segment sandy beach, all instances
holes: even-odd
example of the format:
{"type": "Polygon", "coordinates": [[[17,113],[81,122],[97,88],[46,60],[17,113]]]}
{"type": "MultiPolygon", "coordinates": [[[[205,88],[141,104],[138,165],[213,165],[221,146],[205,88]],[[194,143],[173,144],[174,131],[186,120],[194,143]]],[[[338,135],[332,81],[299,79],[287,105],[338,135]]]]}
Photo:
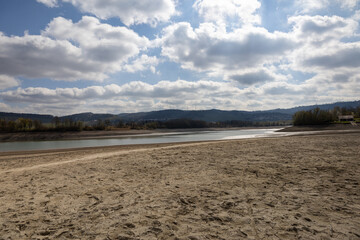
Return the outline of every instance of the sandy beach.
{"type": "Polygon", "coordinates": [[[360,239],[360,133],[352,133],[238,140],[211,142],[143,145],[19,153],[1,153],[0,160],[0,239],[190,239],[360,239]]]}

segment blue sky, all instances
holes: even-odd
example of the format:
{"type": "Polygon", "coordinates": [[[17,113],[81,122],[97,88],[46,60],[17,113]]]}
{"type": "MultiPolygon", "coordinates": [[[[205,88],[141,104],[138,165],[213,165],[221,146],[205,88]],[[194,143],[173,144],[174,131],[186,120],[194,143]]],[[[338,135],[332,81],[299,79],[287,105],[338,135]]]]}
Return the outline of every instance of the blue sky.
{"type": "Polygon", "coordinates": [[[278,0],[132,0],[0,0],[0,111],[43,113],[61,115],[90,111],[98,113],[116,113],[173,109],[263,110],[333,102],[359,100],[360,92],[360,0],[296,0],[292,1],[278,0]]]}

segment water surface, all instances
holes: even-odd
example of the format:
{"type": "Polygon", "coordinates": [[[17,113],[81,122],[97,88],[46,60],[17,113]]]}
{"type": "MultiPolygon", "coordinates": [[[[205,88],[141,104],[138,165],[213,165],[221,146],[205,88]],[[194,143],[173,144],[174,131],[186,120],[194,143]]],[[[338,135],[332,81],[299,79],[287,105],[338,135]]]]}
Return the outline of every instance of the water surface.
{"type": "Polygon", "coordinates": [[[122,145],[143,144],[166,143],[186,142],[197,141],[223,140],[230,139],[253,138],[257,137],[278,136],[281,134],[274,132],[280,128],[275,128],[273,129],[252,129],[232,130],[210,131],[182,132],[178,132],[159,134],[136,135],[102,139],[92,139],[70,140],[46,141],[35,141],[13,142],[8,142],[0,143],[0,152],[15,151],[41,150],[60,149],[80,148],[85,147],[92,147],[109,146],[122,145]]]}

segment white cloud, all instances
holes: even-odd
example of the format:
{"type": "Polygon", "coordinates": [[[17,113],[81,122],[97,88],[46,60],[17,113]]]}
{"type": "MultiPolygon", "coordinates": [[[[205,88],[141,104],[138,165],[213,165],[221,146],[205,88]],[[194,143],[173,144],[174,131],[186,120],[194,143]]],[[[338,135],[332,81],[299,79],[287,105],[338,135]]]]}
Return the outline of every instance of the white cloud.
{"type": "Polygon", "coordinates": [[[118,1],[110,0],[85,0],[87,1],[79,0],[36,0],[50,7],[55,7],[61,1],[70,3],[85,13],[90,13],[101,19],[118,18],[126,25],[140,24],[145,23],[154,26],[159,22],[168,22],[172,16],[176,15],[175,2],[174,0],[116,0],[118,1]]]}
{"type": "Polygon", "coordinates": [[[150,70],[152,73],[156,73],[156,67],[159,63],[159,59],[155,56],[151,56],[151,57],[144,54],[140,57],[136,59],[132,62],[129,64],[125,65],[123,69],[128,72],[130,72],[132,73],[146,70],[150,70]]]}
{"type": "Polygon", "coordinates": [[[19,85],[19,81],[16,79],[10,76],[0,74],[0,89],[4,89],[17,86],[19,85]]]}
{"type": "Polygon", "coordinates": [[[15,36],[8,37],[0,32],[0,74],[3,74],[15,77],[20,76],[27,78],[47,78],[55,80],[61,80],[72,81],[82,79],[88,80],[101,81],[107,78],[107,74],[120,71],[130,57],[134,58],[149,45],[149,40],[145,37],[141,37],[133,31],[124,27],[114,27],[110,25],[100,23],[96,18],[84,16],[79,22],[75,23],[61,17],[55,18],[41,35],[26,35],[21,37],[15,36]]]}
{"type": "Polygon", "coordinates": [[[329,0],[296,0],[295,2],[295,6],[303,10],[299,11],[305,13],[307,13],[316,10],[322,9],[327,7],[329,3],[329,0]]]}
{"type": "Polygon", "coordinates": [[[181,97],[192,98],[197,98],[198,94],[214,91],[223,91],[227,94],[236,92],[237,90],[233,88],[231,84],[227,83],[221,83],[209,81],[205,81],[191,82],[182,80],[178,80],[174,82],[166,81],[161,81],[154,85],[139,81],[134,81],[120,86],[116,84],[112,84],[104,86],[91,86],[83,89],[75,88],[62,88],[52,89],[36,87],[38,88],[31,87],[26,89],[20,88],[10,91],[0,93],[0,96],[7,101],[14,102],[35,102],[39,103],[44,102],[56,102],[68,99],[68,101],[79,100],[85,100],[101,98],[123,97],[130,98],[134,97],[139,98],[155,98],[159,99],[172,97],[177,98],[181,97]]]}
{"type": "Polygon", "coordinates": [[[33,36],[27,35],[23,37],[8,37],[0,34],[0,73],[12,76],[20,76],[28,78],[48,78],[56,80],[76,80],[80,79],[97,80],[102,80],[106,77],[95,63],[85,61],[81,56],[82,54],[81,49],[66,41],[60,41],[41,36],[33,36]]]}
{"type": "Polygon", "coordinates": [[[0,102],[0,112],[10,112],[12,108],[6,104],[0,102]]]}
{"type": "Polygon", "coordinates": [[[338,16],[310,16],[304,15],[306,16],[298,16],[290,17],[288,21],[290,24],[294,24],[294,28],[293,30],[297,38],[302,40],[306,40],[312,42],[319,42],[324,41],[324,45],[331,40],[341,41],[342,38],[354,36],[358,27],[358,22],[350,18],[346,19],[338,16]]]}
{"type": "Polygon", "coordinates": [[[266,13],[262,16],[269,21],[263,26],[271,26],[270,31],[261,26],[261,14],[275,7],[259,0],[197,0],[184,3],[177,0],[87,0],[36,0],[50,7],[58,7],[69,3],[81,10],[98,18],[86,16],[76,23],[61,17],[53,19],[40,35],[8,36],[0,32],[0,107],[9,107],[36,112],[68,113],[85,111],[106,112],[125,112],[146,111],[154,109],[177,108],[187,109],[190,105],[200,109],[213,108],[254,110],[299,105],[358,99],[360,84],[360,63],[359,26],[360,12],[358,8],[360,0],[296,0],[290,3],[283,0],[276,1],[279,7],[274,14],[274,23],[288,15],[288,25],[277,28],[266,13]],[[55,83],[58,89],[21,87],[16,90],[8,89],[19,85],[17,78],[32,79],[42,78],[47,79],[73,81],[81,79],[101,81],[114,73],[122,71],[133,73],[148,71],[154,73],[167,66],[176,70],[167,76],[177,78],[176,71],[182,76],[192,76],[188,81],[161,81],[155,84],[137,81],[121,85],[111,83],[117,81],[109,78],[105,86],[92,86],[84,88],[63,88],[60,82],[55,83]],[[102,23],[99,19],[119,18],[125,25],[144,24],[156,25],[161,22],[168,22],[177,13],[175,8],[178,3],[187,10],[192,7],[193,12],[184,14],[181,19],[193,15],[192,22],[175,22],[160,30],[156,28],[149,32],[141,26],[132,28],[126,27],[117,27],[102,23]],[[152,41],[138,34],[152,34],[161,36],[152,41]],[[197,79],[203,77],[225,81],[219,82],[197,79]],[[158,64],[167,60],[178,64],[158,64]],[[287,28],[288,32],[272,31],[287,28]],[[177,66],[190,71],[178,71],[177,66]],[[197,25],[198,16],[202,22],[197,25]],[[284,11],[283,6],[290,7],[284,11]]]}
{"type": "Polygon", "coordinates": [[[338,0],[336,1],[340,2],[342,7],[345,8],[354,9],[360,2],[360,0],[338,0]]]}
{"type": "Polygon", "coordinates": [[[317,87],[307,84],[300,84],[298,85],[294,84],[290,84],[286,82],[274,82],[266,84],[262,88],[263,94],[267,95],[271,95],[280,96],[278,95],[287,96],[303,96],[301,97],[307,96],[316,95],[317,91],[317,87]]]}
{"type": "Polygon", "coordinates": [[[238,75],[239,69],[244,72],[248,72],[261,71],[265,65],[271,65],[281,60],[290,51],[296,46],[296,42],[288,35],[279,32],[269,33],[266,29],[257,27],[250,27],[237,29],[230,33],[218,32],[212,23],[201,24],[199,28],[193,29],[189,23],[184,22],[177,23],[165,28],[162,40],[162,55],[167,57],[172,61],[179,63],[185,69],[189,69],[202,72],[206,72],[212,75],[225,76],[225,80],[231,76],[238,75]]]}
{"type": "Polygon", "coordinates": [[[348,101],[359,100],[360,82],[360,72],[355,69],[348,69],[350,70],[340,69],[342,70],[328,71],[324,71],[320,72],[316,75],[307,81],[307,85],[312,86],[316,86],[317,90],[317,94],[313,96],[317,96],[317,101],[321,102],[325,102],[348,101]]]}
{"type": "Polygon", "coordinates": [[[288,57],[288,65],[284,68],[288,70],[314,74],[311,78],[306,80],[307,85],[318,89],[316,102],[326,101],[330,102],[352,100],[358,98],[356,94],[347,87],[352,85],[352,89],[359,83],[358,78],[360,74],[360,46],[358,41],[344,41],[344,39],[350,39],[357,36],[358,22],[351,18],[344,18],[337,16],[297,16],[289,18],[289,22],[294,25],[293,31],[288,35],[294,35],[302,45],[294,50],[288,57]],[[338,93],[334,94],[335,88],[338,93]],[[340,98],[343,94],[343,99],[340,98]]]}
{"type": "Polygon", "coordinates": [[[76,106],[70,105],[75,102],[80,106],[85,109],[99,112],[98,106],[103,106],[102,111],[118,112],[121,105],[127,108],[120,111],[123,112],[147,111],[156,108],[186,108],[195,104],[199,107],[204,108],[213,108],[213,103],[227,102],[233,102],[229,105],[223,105],[222,108],[233,109],[237,106],[242,106],[241,97],[241,91],[231,83],[204,81],[193,82],[180,80],[174,82],[166,81],[161,81],[153,85],[144,82],[136,81],[122,85],[112,84],[104,86],[93,86],[81,89],[77,88],[59,88],[55,89],[41,88],[19,88],[15,90],[7,91],[0,93],[0,97],[5,103],[9,103],[13,105],[22,104],[29,104],[29,112],[33,106],[42,107],[41,112],[48,111],[58,114],[64,110],[59,111],[59,103],[66,105],[70,104],[69,108],[63,111],[72,112],[81,111],[76,106]],[[234,101],[233,96],[238,96],[239,100],[234,101]],[[138,103],[146,104],[146,107],[141,107],[138,103]],[[116,105],[118,110],[115,111],[116,105]],[[51,106],[55,106],[54,110],[51,106]]]}
{"type": "Polygon", "coordinates": [[[145,49],[149,43],[148,39],[144,37],[140,37],[136,32],[124,27],[116,27],[106,24],[100,23],[98,19],[91,17],[84,16],[78,23],[74,23],[70,20],[59,17],[54,19],[43,33],[43,35],[52,37],[59,40],[75,41],[84,52],[85,57],[92,59],[99,62],[110,62],[108,63],[116,62],[116,64],[125,60],[131,56],[137,55],[141,48],[145,49]]]}
{"type": "Polygon", "coordinates": [[[35,0],[38,2],[44,4],[49,7],[57,7],[58,5],[58,1],[56,0],[35,0]]]}
{"type": "Polygon", "coordinates": [[[195,82],[180,80],[174,82],[162,81],[152,85],[141,81],[136,81],[121,85],[113,84],[102,86],[92,86],[84,88],[59,88],[55,89],[41,88],[20,88],[0,93],[1,102],[15,108],[26,105],[26,112],[47,113],[59,115],[89,111],[114,113],[147,111],[165,109],[210,109],[215,108],[227,110],[256,110],[274,109],[274,106],[283,108],[306,104],[311,104],[315,102],[324,103],[345,100],[356,100],[359,89],[360,74],[349,78],[344,84],[339,81],[327,81],[332,77],[328,75],[317,75],[313,78],[301,84],[292,84],[285,81],[270,81],[261,86],[251,86],[240,90],[234,82],[218,82],[202,80],[195,82]]]}
{"type": "Polygon", "coordinates": [[[336,71],[339,74],[345,74],[345,72],[349,72],[349,69],[360,69],[360,46],[359,42],[343,42],[343,38],[350,38],[356,36],[359,23],[350,18],[344,18],[336,16],[329,17],[327,16],[298,16],[289,18],[289,22],[294,24],[293,34],[303,43],[302,47],[295,50],[289,58],[291,60],[290,69],[321,74],[325,71],[332,72],[336,71]]]}
{"type": "Polygon", "coordinates": [[[258,0],[224,0],[220,1],[208,0],[196,0],[193,6],[198,12],[200,16],[202,16],[206,22],[213,22],[219,25],[232,25],[236,23],[241,22],[247,24],[247,23],[254,24],[252,23],[260,24],[261,20],[260,16],[255,12],[260,8],[261,4],[258,0]]]}
{"type": "Polygon", "coordinates": [[[310,13],[315,11],[322,10],[326,9],[330,7],[340,7],[344,9],[355,10],[358,5],[360,1],[360,0],[296,0],[295,3],[295,7],[302,9],[298,12],[306,13],[310,13]]]}
{"type": "Polygon", "coordinates": [[[337,47],[332,49],[327,52],[321,51],[317,51],[309,56],[301,62],[301,66],[308,68],[331,70],[345,68],[356,69],[360,69],[360,43],[350,43],[346,44],[342,44],[337,47]]]}

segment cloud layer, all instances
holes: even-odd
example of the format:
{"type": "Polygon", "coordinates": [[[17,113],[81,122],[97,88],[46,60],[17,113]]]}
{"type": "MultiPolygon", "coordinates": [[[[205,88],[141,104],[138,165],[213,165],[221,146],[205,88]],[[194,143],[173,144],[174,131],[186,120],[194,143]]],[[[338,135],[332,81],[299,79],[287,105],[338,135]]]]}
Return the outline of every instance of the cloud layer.
{"type": "MultiPolygon", "coordinates": [[[[59,105],[66,105],[76,101],[81,107],[75,110],[81,111],[87,108],[96,108],[108,111],[117,112],[128,112],[143,111],[147,109],[154,109],[173,108],[180,106],[183,108],[191,107],[198,104],[198,108],[209,107],[215,100],[223,105],[223,101],[232,102],[230,106],[234,106],[239,102],[229,99],[223,99],[224,96],[232,96],[235,94],[240,96],[240,90],[234,88],[232,84],[228,83],[219,83],[211,81],[204,81],[192,82],[181,80],[173,82],[165,81],[161,81],[153,85],[143,82],[138,81],[132,82],[122,85],[113,84],[102,86],[92,86],[81,89],[77,88],[59,88],[55,89],[41,88],[20,88],[13,90],[0,93],[0,97],[6,101],[15,104],[25,102],[31,103],[35,110],[39,111],[44,106],[51,107],[55,113],[59,111],[59,105]]],[[[68,108],[63,110],[69,111],[68,108]]]]}
{"type": "Polygon", "coordinates": [[[36,0],[56,11],[64,6],[77,8],[83,14],[77,20],[56,16],[37,34],[11,35],[0,29],[0,99],[0,109],[25,109],[30,112],[72,113],[81,111],[122,112],[147,111],[155,109],[175,108],[188,109],[205,109],[210,108],[255,110],[358,99],[360,88],[360,47],[359,10],[360,0],[318,0],[272,1],[273,5],[261,0],[226,0],[222,1],[204,0],[185,1],[169,0],[125,0],[113,1],[87,0],[36,0]],[[276,19],[266,18],[265,11],[270,11],[281,20],[281,28],[276,19]],[[41,83],[31,87],[39,78],[41,83]],[[71,87],[76,80],[77,87],[71,87]]]}
{"type": "MultiPolygon", "coordinates": [[[[164,34],[162,40],[162,55],[179,64],[184,68],[196,71],[202,71],[207,72],[212,75],[223,76],[228,80],[232,76],[246,75],[249,71],[264,72],[265,65],[273,64],[281,60],[287,52],[291,51],[296,46],[296,42],[287,35],[280,33],[269,33],[265,28],[252,27],[237,30],[229,33],[220,31],[211,23],[200,25],[198,29],[193,29],[188,22],[174,24],[164,29],[164,34]]],[[[251,85],[251,79],[248,79],[246,84],[251,85]]]]}
{"type": "Polygon", "coordinates": [[[107,78],[107,74],[120,71],[129,58],[137,56],[141,51],[146,49],[149,44],[149,40],[145,37],[141,37],[133,31],[124,27],[114,27],[107,24],[102,24],[97,18],[84,16],[79,22],[74,23],[70,20],[59,17],[50,22],[47,28],[43,31],[41,35],[8,36],[0,33],[0,73],[13,77],[20,76],[26,78],[48,78],[54,80],[60,80],[71,81],[83,79],[97,81],[101,81],[107,78]]]}
{"type": "MultiPolygon", "coordinates": [[[[238,88],[235,82],[218,82],[202,80],[195,82],[178,80],[173,82],[169,81],[161,81],[155,84],[138,81],[131,82],[121,85],[115,84],[92,86],[84,88],[60,88],[52,89],[39,87],[19,88],[0,93],[0,98],[16,108],[25,102],[29,104],[26,112],[50,113],[63,115],[71,113],[84,112],[90,109],[96,112],[110,112],[114,113],[143,111],[178,108],[183,109],[212,109],[216,103],[216,108],[230,110],[236,109],[249,110],[257,110],[272,109],[276,106],[285,108],[304,103],[310,104],[314,101],[327,101],[330,97],[326,94],[333,94],[332,99],[345,99],[342,95],[334,90],[332,84],[325,84],[315,88],[311,83],[297,84],[290,84],[284,81],[270,81],[259,87],[238,88]]],[[[350,79],[347,86],[343,91],[353,94],[360,90],[359,83],[360,75],[355,79],[350,79]]],[[[349,96],[346,100],[352,100],[349,96]]]]}
{"type": "MultiPolygon", "coordinates": [[[[260,8],[261,4],[258,0],[224,0],[220,1],[206,0],[196,0],[193,6],[198,12],[201,17],[207,22],[213,22],[221,26],[225,27],[231,25],[235,22],[240,22],[244,24],[260,24],[261,20],[260,16],[255,12],[260,8]]],[[[233,24],[234,27],[238,24],[233,24]]]]}
{"type": "Polygon", "coordinates": [[[85,13],[90,13],[101,19],[118,18],[127,26],[134,24],[140,24],[144,23],[153,25],[154,26],[159,22],[164,22],[169,20],[176,13],[174,0],[120,0],[116,1],[108,0],[85,0],[87,1],[79,0],[36,0],[50,7],[58,7],[59,2],[70,3],[85,13]]]}
{"type": "Polygon", "coordinates": [[[16,79],[12,77],[5,75],[0,75],[0,90],[3,89],[5,89],[17,86],[19,85],[19,81],[16,79]]]}

